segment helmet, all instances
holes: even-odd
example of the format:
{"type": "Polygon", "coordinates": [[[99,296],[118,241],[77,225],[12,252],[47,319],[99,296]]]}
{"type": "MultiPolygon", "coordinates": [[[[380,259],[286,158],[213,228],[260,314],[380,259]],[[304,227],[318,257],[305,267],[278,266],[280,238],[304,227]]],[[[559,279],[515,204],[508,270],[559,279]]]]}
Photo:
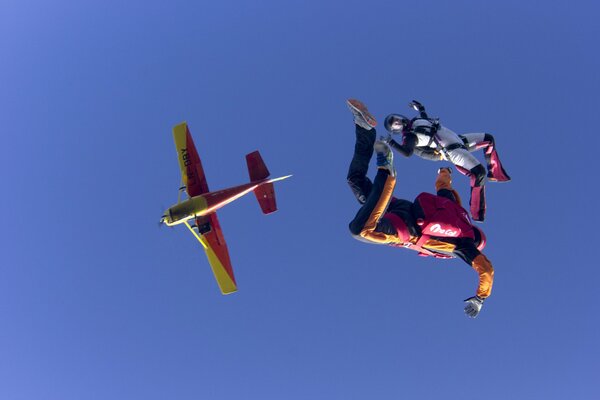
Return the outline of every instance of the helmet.
{"type": "Polygon", "coordinates": [[[483,250],[486,244],[486,237],[483,231],[479,228],[475,226],[473,226],[474,233],[475,237],[475,244],[477,248],[479,251],[483,250]]]}
{"type": "Polygon", "coordinates": [[[407,117],[399,114],[389,114],[385,119],[384,124],[385,128],[392,133],[401,133],[408,125],[410,121],[407,117]],[[398,121],[402,125],[398,128],[398,121]],[[392,125],[396,125],[396,127],[392,129],[392,125]]]}

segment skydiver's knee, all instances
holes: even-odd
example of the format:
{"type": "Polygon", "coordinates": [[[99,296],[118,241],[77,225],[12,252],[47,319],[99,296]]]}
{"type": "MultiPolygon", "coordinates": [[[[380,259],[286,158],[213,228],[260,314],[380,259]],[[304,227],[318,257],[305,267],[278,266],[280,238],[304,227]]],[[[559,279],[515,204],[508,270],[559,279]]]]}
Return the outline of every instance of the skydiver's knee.
{"type": "Polygon", "coordinates": [[[358,181],[360,180],[354,175],[349,173],[347,177],[347,184],[352,188],[361,186],[360,185],[358,181]]]}
{"type": "Polygon", "coordinates": [[[489,142],[492,145],[496,144],[495,143],[493,135],[489,134],[490,133],[485,133],[484,136],[484,140],[485,142],[489,142]]]}
{"type": "Polygon", "coordinates": [[[360,234],[362,230],[363,227],[353,221],[349,223],[349,229],[352,236],[360,236],[360,234]]]}
{"type": "Polygon", "coordinates": [[[470,171],[473,175],[475,178],[475,186],[481,186],[484,184],[486,176],[486,171],[484,167],[480,164],[476,165],[478,166],[473,167],[470,171]]]}

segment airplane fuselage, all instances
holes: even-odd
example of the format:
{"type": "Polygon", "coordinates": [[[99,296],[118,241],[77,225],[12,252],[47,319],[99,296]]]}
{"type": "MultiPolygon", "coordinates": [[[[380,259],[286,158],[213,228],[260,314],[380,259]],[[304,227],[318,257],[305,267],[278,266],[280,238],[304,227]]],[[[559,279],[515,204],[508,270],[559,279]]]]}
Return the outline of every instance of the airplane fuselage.
{"type": "Polygon", "coordinates": [[[269,179],[265,179],[213,192],[208,192],[185,200],[171,207],[165,212],[163,221],[166,225],[171,226],[177,225],[183,223],[187,220],[203,216],[213,213],[227,204],[251,192],[261,185],[270,181],[269,179]]]}

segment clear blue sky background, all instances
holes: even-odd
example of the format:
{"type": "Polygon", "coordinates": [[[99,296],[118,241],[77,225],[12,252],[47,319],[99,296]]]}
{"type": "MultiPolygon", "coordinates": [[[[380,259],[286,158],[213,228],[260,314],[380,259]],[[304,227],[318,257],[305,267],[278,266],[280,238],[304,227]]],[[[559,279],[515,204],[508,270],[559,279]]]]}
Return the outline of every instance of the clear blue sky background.
{"type": "MultiPolygon", "coordinates": [[[[5,0],[0,5],[0,99],[2,211],[0,281],[0,399],[7,399],[386,399],[596,399],[600,398],[597,282],[600,278],[597,256],[597,178],[600,8],[595,2],[365,1],[45,2],[5,0]],[[344,179],[354,143],[352,118],[344,102],[347,97],[361,98],[381,121],[388,112],[408,112],[407,101],[417,98],[455,132],[493,132],[512,182],[488,186],[487,253],[497,270],[494,292],[477,320],[464,317],[462,300],[475,293],[477,274],[461,262],[424,259],[409,251],[365,244],[351,239],[346,226],[358,207],[344,179]],[[248,178],[243,155],[259,148],[274,175],[295,174],[277,186],[280,212],[264,217],[251,195],[219,211],[239,284],[237,295],[220,295],[201,247],[185,229],[157,229],[162,210],[175,202],[180,176],[170,129],[182,120],[188,120],[212,189],[243,183],[248,178]]],[[[398,196],[412,199],[419,192],[432,190],[437,163],[397,157],[398,196]]],[[[467,196],[467,179],[457,175],[456,187],[467,196]]]]}

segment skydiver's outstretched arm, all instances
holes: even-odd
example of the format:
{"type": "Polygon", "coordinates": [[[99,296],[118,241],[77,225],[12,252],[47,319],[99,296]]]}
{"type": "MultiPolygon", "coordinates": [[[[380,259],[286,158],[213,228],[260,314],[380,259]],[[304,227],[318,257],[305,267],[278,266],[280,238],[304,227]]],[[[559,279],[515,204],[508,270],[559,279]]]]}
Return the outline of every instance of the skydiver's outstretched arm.
{"type": "Polygon", "coordinates": [[[472,266],[479,276],[479,282],[475,296],[465,299],[465,304],[464,311],[469,317],[474,318],[478,315],[483,305],[485,299],[491,295],[494,275],[494,269],[489,259],[482,253],[477,250],[472,240],[468,239],[460,246],[455,249],[455,254],[472,266]]]}
{"type": "Polygon", "coordinates": [[[409,107],[410,107],[419,112],[420,118],[425,119],[429,119],[429,118],[425,110],[425,107],[419,102],[415,100],[414,100],[409,103],[409,107]]]}
{"type": "Polygon", "coordinates": [[[477,288],[476,295],[482,299],[489,297],[491,293],[493,284],[494,270],[491,262],[485,255],[478,250],[473,239],[467,238],[458,238],[456,239],[450,239],[447,241],[454,243],[456,247],[453,253],[474,269],[479,274],[479,283],[477,288]]]}
{"type": "Polygon", "coordinates": [[[415,150],[416,145],[417,141],[417,137],[414,133],[410,132],[403,135],[402,145],[393,139],[388,142],[391,147],[398,152],[406,157],[411,156],[415,150]]]}
{"type": "Polygon", "coordinates": [[[476,294],[479,298],[485,299],[491,295],[492,287],[493,286],[494,270],[491,261],[481,252],[477,257],[476,256],[470,265],[476,270],[479,275],[479,283],[478,288],[476,294]]]}

